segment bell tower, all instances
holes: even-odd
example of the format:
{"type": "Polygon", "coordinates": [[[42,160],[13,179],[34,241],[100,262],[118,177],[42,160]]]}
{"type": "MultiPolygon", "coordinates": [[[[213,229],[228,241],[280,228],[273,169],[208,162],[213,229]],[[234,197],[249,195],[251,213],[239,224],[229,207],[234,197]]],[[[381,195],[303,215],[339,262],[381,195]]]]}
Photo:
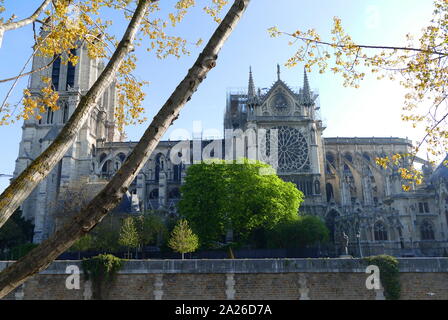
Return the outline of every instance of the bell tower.
{"type": "MultiPolygon", "coordinates": [[[[78,56],[78,63],[74,65],[67,61],[65,54],[51,58],[37,55],[33,57],[32,70],[43,69],[32,74],[30,78],[28,88],[32,97],[39,95],[41,91],[47,84],[42,81],[43,77],[50,78],[52,87],[59,95],[58,103],[59,108],[55,111],[48,108],[39,120],[32,117],[23,121],[22,132],[22,138],[19,148],[19,154],[15,165],[14,177],[16,177],[38,156],[48,147],[57,136],[76,108],[81,98],[90,88],[104,69],[104,63],[98,59],[92,59],[88,56],[87,47],[80,43],[78,47],[71,50],[71,54],[78,56]],[[44,67],[51,64],[49,68],[44,67]]],[[[54,223],[51,210],[57,202],[60,191],[71,183],[77,181],[82,176],[89,176],[95,168],[93,159],[97,147],[105,142],[121,141],[122,137],[115,124],[114,117],[116,99],[115,86],[113,83],[106,91],[88,119],[81,129],[75,141],[71,147],[45,180],[40,183],[21,207],[24,217],[35,224],[34,242],[39,243],[54,231],[54,223]]]]}

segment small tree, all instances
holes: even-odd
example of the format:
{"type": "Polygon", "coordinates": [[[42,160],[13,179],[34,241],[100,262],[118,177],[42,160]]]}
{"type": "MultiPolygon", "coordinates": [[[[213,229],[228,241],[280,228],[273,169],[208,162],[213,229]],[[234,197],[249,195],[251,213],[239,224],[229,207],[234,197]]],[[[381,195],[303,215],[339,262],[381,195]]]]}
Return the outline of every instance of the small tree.
{"type": "Polygon", "coordinates": [[[34,226],[33,223],[23,218],[20,210],[16,210],[15,214],[10,218],[0,230],[0,251],[7,248],[11,249],[16,246],[22,245],[27,243],[32,242],[34,226]]]}
{"type": "Polygon", "coordinates": [[[120,230],[122,226],[122,217],[115,215],[111,215],[105,217],[95,228],[92,232],[92,236],[94,237],[93,244],[93,249],[98,251],[102,251],[102,253],[109,253],[113,252],[118,251],[120,246],[119,241],[120,230]]]}
{"type": "Polygon", "coordinates": [[[212,161],[193,164],[188,168],[185,183],[181,188],[182,197],[178,204],[180,214],[189,221],[193,230],[201,240],[201,247],[212,248],[216,242],[220,242],[225,239],[228,232],[232,231],[232,241],[239,245],[245,242],[253,230],[260,228],[270,229],[280,222],[297,218],[299,206],[303,201],[303,193],[297,189],[293,183],[284,181],[277,175],[263,173],[272,171],[272,167],[261,162],[247,159],[240,159],[241,161],[212,161]]]}
{"type": "Polygon", "coordinates": [[[91,234],[86,234],[86,235],[77,240],[74,244],[70,249],[70,251],[77,251],[78,253],[78,259],[80,259],[81,252],[90,250],[93,246],[94,240],[91,234]]]}
{"type": "Polygon", "coordinates": [[[73,181],[61,191],[56,201],[50,203],[50,208],[54,221],[54,231],[56,231],[63,227],[65,223],[71,220],[76,213],[83,207],[89,203],[94,196],[98,194],[107,182],[103,180],[91,181],[87,178],[84,177],[73,181]]]}
{"type": "Polygon", "coordinates": [[[128,248],[128,257],[130,252],[130,248],[134,248],[138,247],[139,243],[139,236],[133,217],[128,217],[123,220],[123,223],[120,231],[119,240],[119,244],[128,248]]]}
{"type": "Polygon", "coordinates": [[[160,240],[167,238],[168,232],[167,228],[164,223],[163,219],[158,215],[153,213],[141,215],[135,218],[135,224],[139,234],[139,245],[143,247],[143,246],[148,245],[157,245],[160,240]]]}
{"type": "Polygon", "coordinates": [[[171,232],[171,237],[169,241],[169,247],[173,249],[173,250],[182,254],[182,259],[184,259],[184,254],[186,253],[195,251],[199,245],[199,240],[197,235],[193,233],[188,224],[188,221],[182,218],[175,227],[172,233],[171,232]]]}

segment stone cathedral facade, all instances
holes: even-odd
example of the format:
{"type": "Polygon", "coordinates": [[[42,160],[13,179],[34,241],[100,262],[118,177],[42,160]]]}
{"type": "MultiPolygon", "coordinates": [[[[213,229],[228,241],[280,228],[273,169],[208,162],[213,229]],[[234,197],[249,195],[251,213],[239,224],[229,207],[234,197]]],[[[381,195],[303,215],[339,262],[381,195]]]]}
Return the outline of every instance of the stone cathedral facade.
{"type": "MultiPolygon", "coordinates": [[[[278,140],[278,159],[277,174],[283,179],[294,183],[305,195],[305,201],[300,209],[301,213],[316,215],[325,221],[331,232],[330,254],[341,254],[341,238],[344,231],[350,238],[350,253],[356,256],[386,253],[401,256],[442,255],[448,253],[448,169],[442,165],[433,169],[426,160],[418,159],[424,165],[425,183],[408,192],[402,192],[400,178],[393,169],[384,170],[375,164],[375,157],[409,152],[412,141],[400,138],[341,138],[323,137],[325,126],[319,118],[318,95],[311,90],[306,73],[300,89],[294,90],[282,81],[279,66],[277,79],[268,90],[256,89],[251,71],[247,90],[228,93],[224,122],[224,140],[209,140],[161,141],[131,187],[119,210],[131,213],[159,210],[175,213],[187,167],[195,159],[221,156],[227,152],[226,142],[235,143],[235,132],[266,130],[266,138],[258,144],[268,155],[270,131],[276,129],[278,140]]],[[[22,205],[22,215],[35,223],[34,241],[39,243],[55,230],[54,206],[63,192],[69,190],[73,184],[80,182],[87,187],[104,184],[119,168],[137,142],[125,142],[114,121],[116,95],[113,83],[106,91],[70,149],[60,162],[22,205]]],[[[54,112],[50,110],[40,120],[30,119],[24,121],[19,153],[14,174],[15,177],[52,142],[83,96],[104,68],[103,62],[88,57],[86,48],[80,47],[75,52],[80,61],[76,66],[62,64],[57,59],[52,68],[31,74],[29,89],[33,94],[38,94],[43,85],[41,76],[50,77],[60,96],[60,109],[54,112]]],[[[50,59],[35,56],[33,63],[35,69],[48,64],[50,59]]]]}

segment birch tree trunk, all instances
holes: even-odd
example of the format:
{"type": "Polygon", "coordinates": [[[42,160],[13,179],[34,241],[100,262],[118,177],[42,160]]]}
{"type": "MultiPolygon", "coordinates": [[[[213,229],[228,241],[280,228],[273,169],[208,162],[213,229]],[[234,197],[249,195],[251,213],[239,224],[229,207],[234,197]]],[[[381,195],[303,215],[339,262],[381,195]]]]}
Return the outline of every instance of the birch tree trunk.
{"type": "Polygon", "coordinates": [[[235,28],[251,0],[236,0],[229,11],[190,70],[154,118],[141,139],[123,165],[101,192],[70,221],[66,225],[43,242],[36,248],[0,273],[0,299],[35,274],[46,268],[50,263],[66,250],[78,239],[88,232],[108,214],[119,202],[133,180],[149,158],[162,136],[177,117],[181,109],[189,100],[207,74],[216,64],[218,54],[224,43],[235,28]]]}
{"type": "Polygon", "coordinates": [[[9,186],[0,196],[0,229],[13,213],[31,193],[35,188],[51,171],[64,155],[73,143],[79,131],[86,121],[106,89],[113,81],[122,62],[126,56],[133,48],[132,44],[135,38],[140,26],[149,6],[152,1],[140,0],[133,16],[121,41],[106,67],[85,96],[82,97],[74,112],[57,137],[48,148],[31,163],[9,186]]]}
{"type": "Polygon", "coordinates": [[[46,7],[47,7],[51,0],[45,0],[36,10],[30,17],[14,22],[0,23],[0,48],[1,48],[4,32],[11,30],[17,29],[25,26],[35,21],[46,7]]]}

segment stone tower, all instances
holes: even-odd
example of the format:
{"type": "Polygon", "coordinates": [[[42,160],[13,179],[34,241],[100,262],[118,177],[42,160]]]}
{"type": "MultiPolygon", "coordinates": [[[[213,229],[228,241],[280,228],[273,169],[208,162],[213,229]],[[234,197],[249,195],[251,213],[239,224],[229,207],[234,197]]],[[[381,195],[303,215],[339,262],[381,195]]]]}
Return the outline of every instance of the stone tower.
{"type": "MultiPolygon", "coordinates": [[[[302,87],[297,91],[292,90],[285,82],[281,80],[280,66],[277,64],[277,80],[266,93],[262,94],[260,90],[256,91],[252,71],[249,72],[249,84],[247,93],[229,93],[224,124],[225,129],[239,129],[246,130],[252,128],[258,131],[264,129],[269,137],[271,130],[277,130],[278,140],[278,161],[277,174],[284,180],[295,183],[299,189],[303,191],[307,200],[301,208],[305,207],[309,214],[316,214],[320,213],[323,200],[322,196],[325,183],[323,172],[324,168],[324,149],[322,135],[324,128],[316,113],[318,109],[315,102],[318,96],[311,91],[307,75],[305,70],[302,87]]],[[[262,149],[269,139],[265,139],[258,147],[262,149]]]]}
{"type": "MultiPolygon", "coordinates": [[[[54,231],[54,222],[52,216],[52,208],[55,208],[61,190],[82,177],[88,177],[96,169],[94,159],[97,148],[107,142],[121,141],[122,137],[114,121],[114,115],[116,100],[115,86],[113,83],[106,91],[89,118],[80,131],[74,143],[62,159],[45,180],[41,182],[21,207],[24,217],[35,224],[34,242],[39,243],[54,231]]],[[[29,83],[28,88],[33,96],[38,95],[44,84],[41,77],[50,77],[54,89],[59,93],[59,109],[55,111],[48,109],[40,120],[33,118],[24,121],[22,129],[22,138],[20,145],[14,173],[14,177],[18,176],[28,165],[52,143],[77,106],[81,98],[90,88],[104,69],[104,63],[98,59],[92,59],[88,56],[87,47],[80,44],[78,48],[72,49],[72,53],[80,58],[77,65],[63,63],[61,57],[57,58],[50,68],[32,74],[29,83]]],[[[33,70],[40,68],[50,63],[53,59],[40,56],[33,56],[33,70]]]]}

